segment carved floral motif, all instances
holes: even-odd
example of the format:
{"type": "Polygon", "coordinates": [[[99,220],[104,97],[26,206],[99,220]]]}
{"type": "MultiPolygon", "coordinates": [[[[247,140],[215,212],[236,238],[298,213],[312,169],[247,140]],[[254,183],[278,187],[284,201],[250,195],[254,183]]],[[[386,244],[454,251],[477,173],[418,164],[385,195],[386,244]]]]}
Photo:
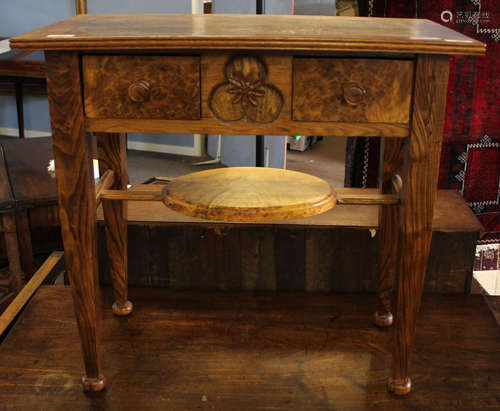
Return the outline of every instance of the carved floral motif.
{"type": "Polygon", "coordinates": [[[236,121],[245,118],[255,122],[266,123],[274,121],[279,115],[283,106],[283,98],[281,92],[274,86],[265,82],[268,73],[264,64],[259,58],[252,56],[237,56],[228,61],[224,69],[226,81],[214,87],[209,98],[209,107],[218,119],[226,121],[236,121]]]}

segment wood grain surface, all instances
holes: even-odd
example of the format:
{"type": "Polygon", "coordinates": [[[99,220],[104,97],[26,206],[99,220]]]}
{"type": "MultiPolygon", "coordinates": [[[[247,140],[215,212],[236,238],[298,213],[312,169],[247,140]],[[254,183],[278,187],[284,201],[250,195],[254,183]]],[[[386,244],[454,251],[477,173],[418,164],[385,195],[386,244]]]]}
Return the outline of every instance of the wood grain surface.
{"type": "Polygon", "coordinates": [[[413,81],[413,60],[320,58],[294,57],[293,62],[293,120],[303,121],[378,122],[407,124],[409,120],[413,81]],[[352,102],[353,96],[348,94],[349,88],[358,88],[361,92],[358,100],[352,102]]]}
{"type": "MultiPolygon", "coordinates": [[[[80,360],[77,328],[71,312],[70,292],[67,288],[53,286],[40,289],[0,348],[0,402],[8,409],[37,409],[51,399],[48,408],[79,411],[92,409],[203,410],[252,410],[269,408],[279,410],[371,410],[375,407],[386,410],[499,409],[500,403],[497,394],[500,390],[499,349],[500,330],[481,296],[424,296],[414,349],[415,392],[403,400],[388,395],[383,385],[384,376],[390,372],[390,335],[386,330],[373,327],[370,317],[376,296],[367,294],[249,293],[136,289],[129,290],[137,308],[131,318],[119,319],[106,310],[103,319],[103,353],[106,359],[105,370],[111,382],[104,393],[85,396],[78,383],[80,360]],[[459,388],[474,387],[473,391],[459,388]]],[[[114,300],[110,289],[104,293],[103,305],[108,305],[114,300]]]]}
{"type": "MultiPolygon", "coordinates": [[[[379,224],[378,220],[379,206],[367,205],[345,205],[337,204],[334,208],[324,213],[309,217],[291,220],[277,221],[266,223],[238,223],[238,224],[261,225],[272,224],[290,226],[297,226],[330,227],[334,226],[368,228],[377,228],[379,224]]],[[[127,193],[138,191],[140,196],[147,195],[155,198],[151,201],[129,201],[128,206],[128,221],[133,222],[147,222],[156,223],[191,224],[205,223],[211,226],[218,225],[231,225],[231,223],[219,223],[214,221],[191,217],[178,213],[158,202],[166,186],[151,184],[149,185],[133,185],[127,193]]],[[[434,209],[433,229],[445,232],[479,232],[483,230],[481,223],[456,190],[438,190],[436,205],[434,209]],[[448,212],[453,209],[453,213],[448,212]]],[[[356,196],[368,193],[376,194],[378,189],[334,188],[335,192],[343,196],[349,195],[356,196]]],[[[102,219],[102,210],[98,208],[98,219],[102,219]]]]}
{"type": "MultiPolygon", "coordinates": [[[[399,207],[391,206],[381,206],[379,213],[379,230],[378,267],[378,295],[379,299],[374,317],[375,324],[382,327],[393,325],[393,316],[392,309],[394,293],[394,284],[396,277],[398,263],[399,249],[399,224],[400,220],[399,207]]],[[[384,138],[382,148],[382,166],[380,178],[380,185],[382,193],[394,193],[393,179],[396,174],[400,175],[403,161],[404,145],[404,141],[399,139],[394,139],[384,138]]]]}
{"type": "Polygon", "coordinates": [[[178,212],[191,216],[222,221],[245,222],[284,220],[305,217],[326,212],[335,205],[335,193],[327,182],[317,177],[294,171],[270,168],[248,167],[229,167],[202,171],[182,176],[171,181],[166,187],[165,205],[178,212]]]}
{"type": "Polygon", "coordinates": [[[19,292],[23,287],[25,279],[25,274],[23,271],[21,264],[19,247],[16,227],[15,216],[13,213],[0,213],[1,226],[7,259],[9,266],[9,276],[10,284],[15,292],[19,292]]]}
{"type": "Polygon", "coordinates": [[[85,368],[84,387],[88,390],[99,390],[105,388],[100,363],[99,340],[100,333],[99,322],[100,302],[98,296],[98,281],[96,235],[96,203],[93,170],[89,153],[90,148],[83,129],[83,104],[80,73],[80,63],[78,54],[71,52],[46,52],[46,66],[49,106],[51,119],[53,148],[57,177],[61,227],[68,274],[71,282],[75,313],[80,333],[85,368]]]}
{"type": "MultiPolygon", "coordinates": [[[[236,121],[245,118],[251,122],[264,123],[270,123],[278,118],[282,110],[284,103],[282,91],[268,81],[268,68],[261,59],[255,56],[234,56],[227,61],[224,67],[224,81],[214,86],[210,92],[208,104],[215,117],[223,121],[236,121]]],[[[276,70],[273,64],[272,69],[276,70]]],[[[285,59],[286,63],[290,59],[285,59]]]]}
{"type": "Polygon", "coordinates": [[[325,51],[357,51],[411,53],[464,54],[485,54],[485,44],[431,21],[423,19],[399,19],[351,17],[264,15],[189,15],[167,14],[143,15],[80,15],[10,39],[11,48],[18,49],[122,50],[131,49],[236,50],[325,51]]]}
{"type": "Polygon", "coordinates": [[[86,131],[99,132],[127,132],[150,133],[164,133],[166,129],[171,133],[198,133],[205,134],[209,129],[210,133],[223,134],[236,134],[283,135],[316,135],[345,137],[350,136],[373,136],[406,138],[409,134],[409,125],[401,124],[377,123],[314,122],[292,121],[283,113],[286,109],[286,104],[279,118],[271,123],[256,123],[245,120],[229,122],[219,120],[215,118],[205,118],[193,121],[171,120],[86,119],[85,124],[86,131]]]}
{"type": "MultiPolygon", "coordinates": [[[[102,206],[105,221],[107,249],[113,281],[113,286],[115,298],[112,308],[115,315],[129,315],[132,310],[132,304],[128,299],[128,270],[127,247],[127,201],[111,201],[103,199],[102,206]]],[[[107,170],[111,170],[115,176],[114,183],[110,188],[117,189],[126,189],[128,181],[126,150],[126,134],[116,134],[99,133],[96,135],[100,175],[104,174],[107,170]]]]}
{"type": "Polygon", "coordinates": [[[397,303],[395,313],[393,364],[393,372],[388,389],[397,394],[407,394],[411,388],[411,381],[409,375],[409,361],[424,282],[432,235],[432,222],[434,205],[436,197],[443,126],[444,122],[449,68],[449,58],[445,56],[423,56],[418,57],[416,68],[414,104],[412,119],[412,130],[405,159],[400,211],[399,253],[397,303]]]}
{"type": "Polygon", "coordinates": [[[0,316],[0,337],[8,327],[14,322],[15,318],[47,277],[51,272],[54,267],[58,264],[64,253],[59,251],[55,251],[50,254],[40,267],[33,275],[26,285],[20,289],[14,299],[0,316]]]}
{"type": "Polygon", "coordinates": [[[196,56],[143,56],[133,55],[113,56],[87,55],[82,57],[85,103],[85,113],[87,118],[97,118],[187,120],[195,120],[200,118],[200,58],[196,56]],[[149,85],[140,96],[137,89],[137,83],[149,85]]]}

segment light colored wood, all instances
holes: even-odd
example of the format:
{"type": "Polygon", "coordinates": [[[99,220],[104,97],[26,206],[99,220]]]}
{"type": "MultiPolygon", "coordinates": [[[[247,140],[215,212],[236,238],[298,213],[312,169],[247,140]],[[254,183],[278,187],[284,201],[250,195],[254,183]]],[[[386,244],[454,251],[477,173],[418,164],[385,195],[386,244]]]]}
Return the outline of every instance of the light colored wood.
{"type": "Polygon", "coordinates": [[[159,192],[154,191],[128,190],[104,190],[101,195],[101,200],[114,200],[118,201],[122,200],[139,201],[163,201],[165,195],[164,193],[166,189],[165,187],[160,187],[162,188],[159,192]]]}
{"type": "Polygon", "coordinates": [[[115,55],[111,56],[93,55],[82,56],[82,66],[84,81],[85,115],[89,118],[149,119],[178,120],[196,120],[200,118],[200,56],[169,56],[115,55]]]}
{"type": "Polygon", "coordinates": [[[101,198],[103,191],[109,189],[113,186],[115,178],[114,179],[114,174],[113,170],[112,170],[107,169],[102,175],[102,176],[96,185],[96,206],[98,207],[101,203],[102,199],[101,198]]]}
{"type": "Polygon", "coordinates": [[[230,167],[203,171],[189,174],[175,179],[166,186],[165,197],[165,204],[176,211],[191,216],[205,218],[211,220],[240,222],[284,220],[309,216],[324,212],[332,208],[335,204],[335,193],[327,182],[317,177],[295,171],[269,168],[247,167],[230,167]]]}
{"type": "MultiPolygon", "coordinates": [[[[334,226],[374,229],[378,227],[378,216],[380,206],[362,205],[347,205],[337,204],[334,208],[326,212],[311,217],[265,223],[238,223],[251,225],[260,224],[266,225],[270,224],[283,225],[292,227],[305,226],[310,226],[318,228],[328,228],[334,226]]],[[[434,211],[433,230],[445,232],[472,232],[481,230],[482,226],[470,208],[456,190],[439,190],[436,205],[434,211]],[[450,218],[450,210],[453,210],[453,218],[450,218]]],[[[139,222],[168,223],[179,225],[198,225],[203,224],[211,226],[218,224],[233,224],[219,222],[188,216],[174,211],[157,201],[148,202],[136,201],[128,201],[128,219],[129,223],[139,222]]],[[[360,195],[368,193],[377,194],[377,189],[343,188],[335,188],[336,195],[360,195]]],[[[148,185],[133,185],[129,191],[139,191],[156,193],[158,200],[165,186],[161,185],[152,184],[148,185]]],[[[102,209],[100,206],[97,213],[98,220],[103,221],[102,209]]]]}
{"type": "Polygon", "coordinates": [[[344,58],[322,58],[294,57],[293,62],[293,120],[329,122],[327,121],[395,123],[407,124],[409,121],[410,107],[413,85],[413,76],[414,62],[410,60],[344,58]]]}
{"type": "Polygon", "coordinates": [[[278,119],[271,123],[265,124],[254,123],[247,120],[224,122],[214,118],[205,118],[196,121],[178,120],[141,120],[119,119],[86,119],[85,124],[86,130],[90,132],[126,132],[163,133],[167,131],[171,133],[199,133],[204,134],[208,132],[218,134],[246,134],[269,135],[302,135],[347,136],[373,136],[406,138],[409,134],[408,125],[401,124],[375,123],[309,122],[293,121],[289,118],[285,118],[287,104],[285,99],[285,105],[282,113],[278,119]]]}
{"type": "Polygon", "coordinates": [[[397,195],[385,194],[376,194],[362,193],[344,194],[337,192],[337,203],[340,204],[375,205],[395,205],[399,204],[399,198],[397,195]]]}
{"type": "Polygon", "coordinates": [[[128,49],[153,50],[268,50],[291,51],[335,51],[456,54],[485,54],[485,44],[429,20],[421,19],[400,19],[349,17],[266,15],[191,15],[160,14],[156,15],[80,15],[11,39],[11,48],[19,49],[124,50],[128,49]]]}
{"type": "Polygon", "coordinates": [[[6,309],[0,316],[0,335],[2,334],[25,305],[61,258],[64,253],[59,251],[56,251],[51,253],[45,261],[33,275],[26,285],[23,287],[6,309]]]}

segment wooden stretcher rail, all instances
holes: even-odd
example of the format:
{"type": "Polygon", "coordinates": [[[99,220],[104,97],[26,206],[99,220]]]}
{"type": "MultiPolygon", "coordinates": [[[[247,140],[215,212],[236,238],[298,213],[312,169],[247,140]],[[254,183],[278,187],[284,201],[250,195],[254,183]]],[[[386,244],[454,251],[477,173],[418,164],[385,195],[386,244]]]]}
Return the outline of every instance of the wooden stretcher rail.
{"type": "Polygon", "coordinates": [[[105,190],[107,190],[113,186],[115,180],[114,171],[112,170],[106,170],[103,174],[99,181],[96,185],[96,206],[97,208],[100,204],[102,199],[102,195],[105,190]]]}
{"type": "MultiPolygon", "coordinates": [[[[148,185],[142,185],[133,185],[129,190],[118,190],[100,189],[96,189],[96,197],[99,206],[100,200],[118,200],[141,201],[164,201],[167,186],[159,186],[158,190],[148,185]]],[[[361,193],[359,189],[335,188],[337,203],[347,205],[395,205],[399,204],[399,197],[397,194],[361,193]]]]}
{"type": "Polygon", "coordinates": [[[51,253],[39,269],[35,272],[33,276],[0,316],[0,336],[4,332],[31,297],[51,272],[64,254],[63,252],[57,251],[51,253]]]}

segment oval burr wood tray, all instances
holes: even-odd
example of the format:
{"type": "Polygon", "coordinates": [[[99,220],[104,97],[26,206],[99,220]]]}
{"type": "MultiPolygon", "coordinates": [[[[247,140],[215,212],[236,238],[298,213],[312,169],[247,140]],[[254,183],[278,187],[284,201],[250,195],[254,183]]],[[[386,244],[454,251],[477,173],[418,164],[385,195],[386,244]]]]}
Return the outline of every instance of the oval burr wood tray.
{"type": "Polygon", "coordinates": [[[245,167],[232,167],[215,169],[192,173],[175,179],[167,186],[164,199],[165,204],[172,209],[186,215],[205,219],[232,222],[255,222],[283,220],[306,217],[322,213],[335,206],[335,192],[327,182],[317,177],[296,171],[269,168],[245,167]]]}

